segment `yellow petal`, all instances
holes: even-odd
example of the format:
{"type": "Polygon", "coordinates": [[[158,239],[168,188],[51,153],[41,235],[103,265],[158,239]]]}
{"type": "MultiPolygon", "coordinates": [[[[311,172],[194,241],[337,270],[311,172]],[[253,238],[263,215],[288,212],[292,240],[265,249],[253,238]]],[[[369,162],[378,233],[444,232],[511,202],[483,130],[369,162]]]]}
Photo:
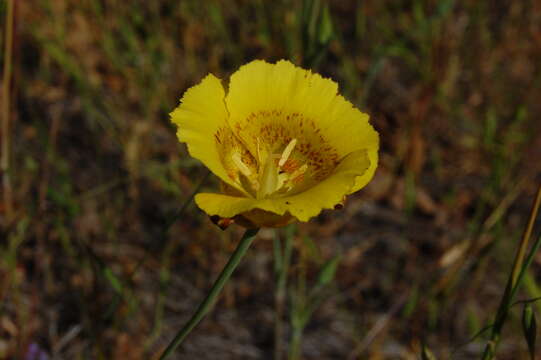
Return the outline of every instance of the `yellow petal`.
{"type": "Polygon", "coordinates": [[[217,134],[231,132],[227,122],[227,110],[224,102],[225,92],[219,79],[209,73],[199,84],[188,89],[182,98],[179,106],[170,114],[172,122],[177,125],[177,136],[180,141],[186,143],[191,156],[200,160],[211,171],[218,176],[225,182],[239,189],[239,187],[228,174],[220,153],[220,149],[217,145],[217,134]]]}
{"type": "Polygon", "coordinates": [[[338,141],[337,145],[341,157],[359,148],[359,141],[363,139],[363,132],[373,130],[368,121],[368,116],[355,109],[352,104],[337,94],[338,86],[336,82],[298,67],[287,61],[283,60],[275,64],[270,64],[260,60],[256,60],[243,66],[231,76],[226,102],[230,115],[230,123],[233,130],[238,125],[243,126],[252,113],[262,111],[280,111],[284,113],[299,113],[305,118],[313,120],[320,130],[327,136],[330,142],[338,141]],[[349,135],[344,139],[345,134],[349,135]]]}
{"type": "Polygon", "coordinates": [[[239,197],[221,194],[209,193],[199,193],[195,195],[195,201],[198,206],[210,216],[217,215],[224,218],[231,218],[235,216],[251,210],[256,207],[257,200],[251,198],[239,197]]]}
{"type": "Polygon", "coordinates": [[[267,141],[283,149],[292,139],[298,139],[298,149],[304,144],[311,147],[314,153],[323,156],[323,163],[329,168],[334,167],[333,159],[339,159],[354,151],[363,150],[367,152],[370,163],[368,171],[358,178],[351,192],[359,190],[372,178],[378,162],[377,152],[379,145],[379,136],[370,124],[368,115],[354,108],[352,104],[337,93],[339,87],[334,81],[295,66],[287,61],[280,61],[276,64],[271,64],[258,60],[243,66],[231,76],[228,95],[226,101],[230,115],[229,122],[238,137],[242,139],[249,151],[255,155],[258,151],[258,139],[264,139],[268,132],[267,141]]]}
{"type": "Polygon", "coordinates": [[[257,209],[264,210],[274,214],[283,215],[290,214],[301,221],[307,221],[312,217],[318,215],[322,209],[331,209],[342,201],[343,197],[349,193],[354,185],[357,177],[364,175],[370,165],[366,150],[359,150],[351,153],[343,159],[330,176],[309,189],[295,195],[278,198],[256,199],[217,194],[203,193],[196,195],[195,200],[198,206],[210,215],[216,215],[229,218],[257,209]]]}
{"type": "Polygon", "coordinates": [[[355,184],[352,188],[349,193],[355,192],[361,189],[372,179],[378,164],[379,135],[369,122],[369,116],[355,108],[351,103],[346,100],[341,96],[336,96],[333,105],[329,107],[328,112],[323,114],[321,124],[322,132],[332,145],[336,146],[338,153],[341,154],[345,151],[355,151],[363,148],[367,153],[369,163],[369,167],[362,175],[357,177],[355,184]]]}
{"type": "Polygon", "coordinates": [[[379,138],[377,132],[373,131],[374,135],[371,136],[371,140],[378,144],[374,147],[369,147],[367,154],[369,161],[369,167],[363,175],[357,177],[355,184],[349,193],[353,193],[363,188],[373,177],[378,164],[378,158],[379,138]]]}

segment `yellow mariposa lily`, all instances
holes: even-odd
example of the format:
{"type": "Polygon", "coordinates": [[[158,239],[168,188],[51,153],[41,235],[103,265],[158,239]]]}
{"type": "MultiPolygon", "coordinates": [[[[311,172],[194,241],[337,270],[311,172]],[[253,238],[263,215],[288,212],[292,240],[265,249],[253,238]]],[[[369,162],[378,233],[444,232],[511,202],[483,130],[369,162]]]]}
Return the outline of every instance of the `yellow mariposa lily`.
{"type": "Polygon", "coordinates": [[[339,87],[334,81],[295,66],[284,60],[271,64],[257,59],[243,66],[231,76],[227,93],[218,78],[209,73],[199,84],[187,90],[178,106],[171,114],[171,121],[176,124],[179,141],[187,143],[189,154],[200,161],[222,180],[222,194],[200,193],[195,196],[196,204],[209,215],[224,219],[231,219],[247,227],[278,227],[296,220],[307,221],[325,209],[331,209],[342,203],[345,196],[357,191],[366,185],[373,176],[378,162],[379,136],[368,121],[368,115],[361,112],[337,93],[339,87]]]}

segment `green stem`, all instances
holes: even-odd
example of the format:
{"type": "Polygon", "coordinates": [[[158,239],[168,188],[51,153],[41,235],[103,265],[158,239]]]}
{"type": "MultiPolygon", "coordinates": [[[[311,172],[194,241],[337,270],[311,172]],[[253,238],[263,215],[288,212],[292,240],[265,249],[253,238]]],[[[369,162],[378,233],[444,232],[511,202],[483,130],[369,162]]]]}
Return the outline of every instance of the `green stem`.
{"type": "Polygon", "coordinates": [[[301,342],[302,338],[303,330],[302,328],[294,329],[293,331],[290,350],[289,357],[292,360],[298,360],[300,359],[301,349],[301,342]]]}
{"type": "Polygon", "coordinates": [[[274,346],[274,360],[281,360],[282,358],[281,350],[282,346],[283,326],[282,318],[284,312],[286,295],[287,281],[287,277],[291,261],[293,238],[295,228],[292,224],[286,232],[284,249],[282,254],[280,240],[278,236],[275,240],[275,246],[277,249],[275,253],[275,259],[277,271],[277,281],[275,297],[275,322],[274,337],[275,341],[274,346]]]}
{"type": "Polygon", "coordinates": [[[215,282],[209,293],[200,305],[190,320],[186,324],[177,334],[165,350],[159,359],[162,360],[166,359],[172,354],[185,338],[195,327],[200,322],[210,309],[226,283],[253,241],[259,229],[247,229],[239,244],[215,282]]]}
{"type": "Polygon", "coordinates": [[[533,256],[539,247],[541,243],[537,242],[533,247],[524,265],[524,260],[528,243],[531,236],[538,211],[541,205],[541,184],[540,184],[531,210],[529,219],[521,240],[517,253],[515,257],[513,267],[505,290],[500,303],[492,330],[490,339],[485,348],[482,358],[484,360],[490,360],[494,358],[496,349],[500,339],[500,335],[514,297],[522,281],[525,272],[531,263],[533,256]]]}

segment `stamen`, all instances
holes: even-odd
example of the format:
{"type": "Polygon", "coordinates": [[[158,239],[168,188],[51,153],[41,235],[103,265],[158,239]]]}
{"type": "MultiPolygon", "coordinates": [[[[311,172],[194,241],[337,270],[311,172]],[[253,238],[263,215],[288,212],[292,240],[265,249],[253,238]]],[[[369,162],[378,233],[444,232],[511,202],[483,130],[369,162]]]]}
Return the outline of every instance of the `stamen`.
{"type": "Polygon", "coordinates": [[[282,167],[286,162],[294,149],[297,142],[297,138],[296,140],[295,138],[291,140],[285,148],[278,163],[279,167],[282,167]]]}
{"type": "Polygon", "coordinates": [[[264,198],[268,195],[272,194],[277,190],[278,176],[278,171],[275,163],[271,156],[267,159],[262,172],[260,174],[258,194],[258,198],[264,198]]]}
{"type": "Polygon", "coordinates": [[[283,175],[285,175],[283,179],[284,181],[280,183],[280,187],[284,187],[286,191],[289,191],[294,188],[297,184],[301,183],[304,179],[304,175],[308,169],[308,165],[304,164],[291,173],[289,175],[288,173],[280,174],[279,177],[283,175]]]}
{"type": "Polygon", "coordinates": [[[288,180],[289,176],[288,174],[284,173],[279,173],[277,178],[277,182],[276,189],[279,190],[283,187],[286,181],[288,180]]]}
{"type": "Polygon", "coordinates": [[[260,165],[262,162],[260,150],[260,140],[258,136],[257,138],[256,150],[257,156],[257,160],[260,165]]]}
{"type": "Polygon", "coordinates": [[[241,173],[247,177],[249,177],[252,173],[252,172],[248,166],[242,161],[241,155],[239,152],[235,152],[232,154],[232,158],[233,162],[237,167],[241,173]]]}

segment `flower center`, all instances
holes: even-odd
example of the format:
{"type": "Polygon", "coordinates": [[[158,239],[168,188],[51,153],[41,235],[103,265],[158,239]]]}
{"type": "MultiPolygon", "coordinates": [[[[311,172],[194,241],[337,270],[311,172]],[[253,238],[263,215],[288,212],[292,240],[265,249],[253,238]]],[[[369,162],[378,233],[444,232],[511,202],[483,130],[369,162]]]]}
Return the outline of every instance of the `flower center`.
{"type": "Polygon", "coordinates": [[[231,156],[231,160],[238,170],[239,174],[239,182],[244,189],[253,196],[259,199],[266,198],[272,195],[280,194],[284,194],[288,192],[304,180],[304,176],[308,168],[308,164],[302,164],[291,157],[297,143],[297,139],[293,138],[285,147],[281,154],[277,154],[271,151],[261,148],[259,141],[257,143],[257,171],[253,171],[242,159],[240,152],[233,152],[231,156]]]}

